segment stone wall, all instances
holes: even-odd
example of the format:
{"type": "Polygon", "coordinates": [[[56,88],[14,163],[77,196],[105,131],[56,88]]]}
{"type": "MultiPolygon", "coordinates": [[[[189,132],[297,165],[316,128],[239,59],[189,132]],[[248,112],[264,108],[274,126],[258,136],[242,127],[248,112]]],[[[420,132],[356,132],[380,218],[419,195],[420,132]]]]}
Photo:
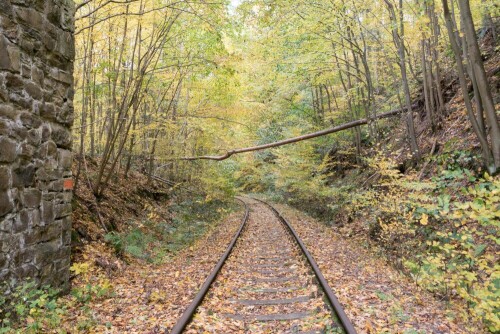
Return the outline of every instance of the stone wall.
{"type": "Polygon", "coordinates": [[[71,172],[72,157],[70,128],[73,121],[73,98],[74,22],[74,5],[72,0],[0,0],[0,283],[6,283],[10,286],[30,277],[42,284],[50,284],[67,290],[68,284],[70,260],[72,179],[71,172]]]}

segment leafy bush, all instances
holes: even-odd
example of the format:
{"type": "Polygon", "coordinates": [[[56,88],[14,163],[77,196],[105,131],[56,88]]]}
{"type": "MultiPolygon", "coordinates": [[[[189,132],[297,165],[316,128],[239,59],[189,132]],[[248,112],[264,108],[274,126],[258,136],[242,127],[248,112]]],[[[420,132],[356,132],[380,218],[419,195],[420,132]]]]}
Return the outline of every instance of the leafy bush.
{"type": "Polygon", "coordinates": [[[74,263],[70,268],[71,271],[82,280],[84,284],[71,290],[71,295],[75,298],[77,302],[84,304],[94,299],[100,299],[107,298],[113,295],[113,290],[110,281],[106,278],[94,277],[91,273],[91,267],[90,263],[86,262],[82,262],[80,263],[74,263]]]}
{"type": "MultiPolygon", "coordinates": [[[[367,216],[376,217],[376,222],[371,222],[377,229],[377,233],[373,236],[400,268],[409,273],[416,283],[445,298],[459,297],[463,299],[467,306],[466,312],[485,323],[493,332],[495,328],[500,328],[500,320],[497,312],[500,305],[498,301],[500,282],[500,267],[497,263],[495,253],[500,240],[497,236],[500,217],[500,180],[486,174],[482,176],[473,171],[466,169],[460,164],[445,163],[444,168],[439,175],[430,182],[415,181],[412,176],[392,175],[385,172],[386,167],[380,164],[376,167],[385,178],[375,188],[358,194],[352,204],[354,211],[367,216]]],[[[469,156],[460,153],[460,157],[469,156]]]]}
{"type": "Polygon", "coordinates": [[[22,332],[25,333],[38,333],[57,328],[60,323],[62,314],[65,312],[65,307],[59,304],[57,298],[59,291],[48,286],[38,287],[34,281],[28,281],[17,286],[9,296],[0,296],[0,333],[22,332]]]}

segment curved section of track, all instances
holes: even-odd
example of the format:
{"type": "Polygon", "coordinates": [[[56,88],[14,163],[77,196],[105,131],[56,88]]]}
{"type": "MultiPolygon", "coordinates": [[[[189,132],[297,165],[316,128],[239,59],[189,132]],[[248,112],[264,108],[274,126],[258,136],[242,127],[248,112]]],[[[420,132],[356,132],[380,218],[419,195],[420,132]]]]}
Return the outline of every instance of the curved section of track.
{"type": "Polygon", "coordinates": [[[224,255],[212,272],[193,301],[172,330],[172,334],[182,333],[185,328],[188,333],[356,333],[314,260],[290,224],[269,204],[260,200],[244,198],[246,213],[241,226],[224,255]],[[250,213],[249,206],[253,208],[250,213]]]}

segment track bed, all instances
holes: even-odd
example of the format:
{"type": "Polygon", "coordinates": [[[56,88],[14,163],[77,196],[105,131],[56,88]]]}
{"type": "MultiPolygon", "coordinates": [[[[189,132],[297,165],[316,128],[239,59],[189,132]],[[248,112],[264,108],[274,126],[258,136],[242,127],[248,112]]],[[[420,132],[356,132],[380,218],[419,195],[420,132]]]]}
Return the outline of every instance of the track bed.
{"type": "Polygon", "coordinates": [[[302,250],[285,224],[266,203],[246,198],[244,200],[249,210],[245,224],[242,230],[216,278],[212,283],[201,304],[197,305],[196,312],[185,329],[184,333],[345,333],[342,325],[337,319],[331,306],[302,250]]]}

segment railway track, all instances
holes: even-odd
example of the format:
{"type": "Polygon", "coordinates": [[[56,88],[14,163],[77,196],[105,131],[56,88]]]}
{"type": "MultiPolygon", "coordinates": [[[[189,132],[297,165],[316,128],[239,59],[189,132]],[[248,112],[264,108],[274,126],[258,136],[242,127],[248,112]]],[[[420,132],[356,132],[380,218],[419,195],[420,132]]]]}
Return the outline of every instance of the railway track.
{"type": "Polygon", "coordinates": [[[355,334],[355,330],[309,252],[289,223],[268,203],[252,198],[240,198],[245,207],[245,215],[241,225],[226,251],[201,288],[197,295],[173,328],[170,334],[191,333],[339,333],[355,334]]]}

